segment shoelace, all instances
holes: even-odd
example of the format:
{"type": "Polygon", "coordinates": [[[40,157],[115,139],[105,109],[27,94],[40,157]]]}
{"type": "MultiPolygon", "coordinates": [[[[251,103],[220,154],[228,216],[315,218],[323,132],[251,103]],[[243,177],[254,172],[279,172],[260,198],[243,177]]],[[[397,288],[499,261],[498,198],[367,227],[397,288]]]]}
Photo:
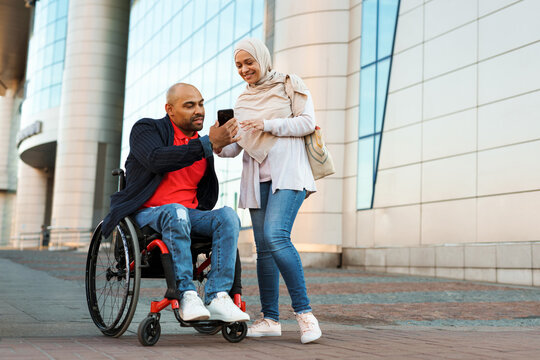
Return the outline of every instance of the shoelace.
{"type": "Polygon", "coordinates": [[[268,322],[263,318],[264,319],[259,319],[254,322],[251,327],[253,328],[257,328],[262,327],[265,325],[269,326],[268,322]]]}
{"type": "Polygon", "coordinates": [[[300,325],[302,332],[310,331],[311,330],[315,327],[315,323],[309,319],[306,315],[306,317],[299,316],[300,321],[301,325],[300,325]]]}

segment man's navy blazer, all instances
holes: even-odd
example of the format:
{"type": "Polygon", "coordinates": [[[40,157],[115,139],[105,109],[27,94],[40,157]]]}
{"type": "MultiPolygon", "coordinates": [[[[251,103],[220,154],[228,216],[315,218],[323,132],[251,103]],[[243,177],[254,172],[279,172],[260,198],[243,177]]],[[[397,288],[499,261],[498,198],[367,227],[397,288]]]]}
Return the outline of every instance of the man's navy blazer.
{"type": "Polygon", "coordinates": [[[126,172],[126,185],[124,189],[111,195],[110,211],[103,221],[102,234],[107,237],[121,220],[137,211],[154,193],[166,173],[184,168],[203,158],[207,158],[207,169],[199,184],[197,189],[198,209],[205,210],[212,210],[218,200],[218,182],[214,167],[213,154],[208,136],[193,139],[186,145],[174,146],[174,127],[168,115],[161,119],[153,119],[145,118],[136,122],[131,131],[130,138],[130,152],[125,164],[126,172]]]}

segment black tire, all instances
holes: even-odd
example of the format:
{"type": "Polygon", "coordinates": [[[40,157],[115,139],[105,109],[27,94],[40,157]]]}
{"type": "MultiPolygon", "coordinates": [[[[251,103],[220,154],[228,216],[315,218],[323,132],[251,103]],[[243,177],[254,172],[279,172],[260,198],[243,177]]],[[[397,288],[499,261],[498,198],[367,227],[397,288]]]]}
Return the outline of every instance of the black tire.
{"type": "Polygon", "coordinates": [[[144,346],[152,346],[158,342],[161,333],[161,329],[159,321],[156,317],[149,316],[143,320],[140,324],[138,328],[138,338],[140,343],[144,346]]]}
{"type": "Polygon", "coordinates": [[[117,337],[121,336],[128,328],[135,312],[139,295],[141,274],[140,265],[140,253],[137,235],[134,227],[129,219],[125,218],[116,227],[111,235],[107,238],[102,238],[102,223],[99,224],[93,234],[88,253],[85,279],[87,303],[92,320],[102,333],[108,336],[117,337]],[[132,269],[129,264],[133,264],[132,269]]]}
{"type": "Polygon", "coordinates": [[[202,334],[210,335],[214,335],[218,333],[221,329],[221,326],[219,325],[193,325],[193,328],[198,332],[202,334]]]}
{"type": "Polygon", "coordinates": [[[245,322],[237,322],[224,325],[222,329],[222,334],[224,338],[228,341],[232,343],[238,343],[246,337],[248,327],[245,322]]]}

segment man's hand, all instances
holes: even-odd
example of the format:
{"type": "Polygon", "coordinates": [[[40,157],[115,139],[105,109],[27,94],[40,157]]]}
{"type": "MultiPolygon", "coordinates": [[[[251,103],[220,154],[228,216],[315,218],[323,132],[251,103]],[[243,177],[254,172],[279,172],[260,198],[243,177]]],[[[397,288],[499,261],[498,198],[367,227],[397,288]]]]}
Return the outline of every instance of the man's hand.
{"type": "Polygon", "coordinates": [[[240,140],[240,136],[235,137],[237,134],[239,129],[238,124],[236,118],[232,118],[220,127],[218,121],[210,128],[209,133],[209,139],[213,146],[213,150],[217,153],[221,152],[222,148],[232,143],[238,142],[240,140]]]}

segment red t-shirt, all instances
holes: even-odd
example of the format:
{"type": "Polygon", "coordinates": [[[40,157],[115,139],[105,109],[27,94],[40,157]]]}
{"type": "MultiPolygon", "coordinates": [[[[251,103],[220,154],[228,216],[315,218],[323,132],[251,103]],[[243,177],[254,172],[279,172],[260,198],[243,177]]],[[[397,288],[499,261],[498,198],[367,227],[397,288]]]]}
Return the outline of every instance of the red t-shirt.
{"type": "MultiPolygon", "coordinates": [[[[160,206],[173,203],[178,203],[188,208],[195,208],[198,206],[197,191],[197,186],[205,173],[208,161],[204,158],[189,166],[172,172],[166,173],[158,187],[152,196],[142,206],[142,208],[160,206]]],[[[173,122],[174,134],[174,145],[177,146],[185,145],[191,140],[199,137],[197,132],[191,137],[186,136],[173,122]]]]}

